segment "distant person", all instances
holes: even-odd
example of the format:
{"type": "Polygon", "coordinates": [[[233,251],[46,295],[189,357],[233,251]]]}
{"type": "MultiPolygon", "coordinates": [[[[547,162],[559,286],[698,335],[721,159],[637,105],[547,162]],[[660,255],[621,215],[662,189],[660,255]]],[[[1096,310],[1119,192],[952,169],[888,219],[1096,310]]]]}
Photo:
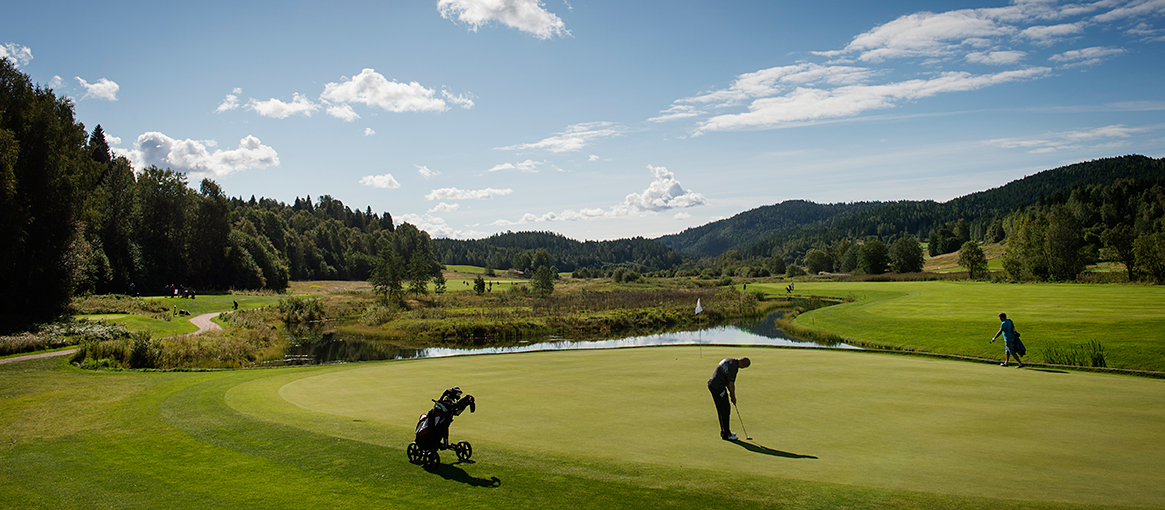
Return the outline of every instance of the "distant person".
{"type": "Polygon", "coordinates": [[[999,365],[1004,366],[1008,366],[1011,357],[1014,356],[1017,363],[1017,368],[1022,368],[1023,366],[1020,356],[1026,354],[1026,349],[1020,341],[1018,332],[1016,331],[1012,320],[1007,318],[1006,314],[1002,312],[998,314],[1001,324],[999,331],[995,334],[991,340],[992,344],[1002,333],[1005,343],[1005,361],[999,365]]]}
{"type": "Polygon", "coordinates": [[[725,440],[734,441],[738,439],[737,435],[731,432],[730,425],[731,405],[736,404],[735,387],[735,381],[738,369],[750,367],[751,363],[749,358],[726,358],[719,363],[712,377],[708,380],[707,384],[715,403],[720,424],[720,437],[725,440]]]}
{"type": "Polygon", "coordinates": [[[233,309],[236,310],[238,309],[238,304],[237,300],[234,300],[233,303],[233,309]]]}

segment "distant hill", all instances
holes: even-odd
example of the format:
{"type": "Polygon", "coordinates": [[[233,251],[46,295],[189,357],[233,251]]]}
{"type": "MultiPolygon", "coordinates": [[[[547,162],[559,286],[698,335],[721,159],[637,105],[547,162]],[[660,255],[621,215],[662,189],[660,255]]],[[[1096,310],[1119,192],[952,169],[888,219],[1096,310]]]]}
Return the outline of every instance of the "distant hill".
{"type": "Polygon", "coordinates": [[[608,241],[577,241],[553,232],[508,232],[477,240],[433,239],[433,249],[438,259],[445,264],[482,266],[501,270],[511,268],[515,256],[525,252],[531,252],[540,248],[546,249],[553,265],[560,271],[570,272],[582,267],[599,268],[611,265],[624,265],[633,266],[641,270],[652,271],[678,266],[684,259],[677,251],[655,241],[641,237],[608,241]]]}
{"type": "Polygon", "coordinates": [[[944,203],[929,201],[870,202],[825,205],[802,201],[789,201],[744,212],[732,217],[656,239],[688,256],[715,256],[728,250],[738,250],[746,257],[767,257],[778,252],[795,259],[813,245],[848,238],[880,237],[909,233],[924,238],[933,229],[947,222],[965,220],[973,232],[980,231],[994,219],[1084,185],[1109,184],[1118,179],[1152,181],[1165,179],[1165,159],[1152,159],[1138,154],[1083,162],[1037,173],[1002,186],[956,198],[944,203]]]}
{"type": "Polygon", "coordinates": [[[870,202],[822,204],[801,200],[791,200],[777,204],[759,207],[736,215],[730,218],[687,229],[680,233],[658,237],[657,241],[688,256],[717,256],[726,251],[740,248],[755,242],[757,238],[775,231],[782,231],[819,223],[839,215],[857,213],[881,206],[882,202],[870,202]]]}

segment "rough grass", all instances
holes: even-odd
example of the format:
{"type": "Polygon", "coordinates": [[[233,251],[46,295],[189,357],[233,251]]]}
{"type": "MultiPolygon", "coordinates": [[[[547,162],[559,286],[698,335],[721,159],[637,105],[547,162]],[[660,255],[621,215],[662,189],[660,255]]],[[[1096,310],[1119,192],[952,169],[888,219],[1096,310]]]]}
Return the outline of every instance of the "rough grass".
{"type": "MultiPolygon", "coordinates": [[[[997,313],[1006,312],[1014,321],[1030,354],[1040,352],[1043,345],[1082,346],[1093,340],[1102,344],[1108,367],[1157,371],[1165,371],[1165,286],[1058,284],[1005,284],[935,281],[931,282],[806,282],[797,284],[795,293],[854,298],[853,302],[805,313],[794,319],[797,326],[836,334],[846,342],[872,346],[989,358],[1002,358],[1003,344],[988,342],[998,329],[997,313]]],[[[756,284],[772,294],[784,295],[784,287],[778,284],[756,284]]]]}
{"type": "Polygon", "coordinates": [[[1094,374],[1041,372],[900,356],[809,350],[711,347],[707,346],[521,354],[303,368],[197,373],[93,373],[72,368],[59,359],[0,365],[0,508],[402,508],[758,508],[1067,508],[1165,505],[1165,393],[1162,381],[1094,374]],[[461,415],[452,426],[451,438],[474,443],[474,462],[443,465],[428,471],[407,462],[404,452],[417,417],[445,387],[457,384],[478,398],[478,413],[461,415]],[[736,444],[718,440],[712,403],[703,384],[717,361],[725,356],[749,356],[755,363],[738,377],[740,412],[755,442],[736,444]]]}

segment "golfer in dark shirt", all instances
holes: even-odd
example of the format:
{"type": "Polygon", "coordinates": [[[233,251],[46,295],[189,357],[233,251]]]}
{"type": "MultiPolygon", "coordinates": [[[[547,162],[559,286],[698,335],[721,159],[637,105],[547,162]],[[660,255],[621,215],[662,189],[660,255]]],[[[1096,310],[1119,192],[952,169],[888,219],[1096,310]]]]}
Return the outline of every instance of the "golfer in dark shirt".
{"type": "Polygon", "coordinates": [[[730,431],[730,423],[731,405],[736,404],[735,387],[735,381],[738,369],[749,367],[751,363],[748,357],[743,358],[727,358],[721,361],[707,384],[716,406],[721,428],[721,438],[725,440],[737,440],[737,436],[730,431]]]}

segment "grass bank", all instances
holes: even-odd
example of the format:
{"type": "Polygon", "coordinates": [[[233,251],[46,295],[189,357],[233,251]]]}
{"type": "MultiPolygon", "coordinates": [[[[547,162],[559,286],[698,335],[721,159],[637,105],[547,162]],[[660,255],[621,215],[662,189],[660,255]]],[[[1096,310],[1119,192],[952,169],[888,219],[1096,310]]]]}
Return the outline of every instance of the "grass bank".
{"type": "MultiPolygon", "coordinates": [[[[928,282],[805,282],[797,284],[795,294],[831,296],[852,299],[848,303],[819,309],[799,315],[792,324],[823,334],[833,334],[847,342],[878,347],[1002,359],[1002,344],[988,342],[998,329],[997,313],[1006,312],[1021,333],[1031,361],[1041,362],[1057,350],[1082,348],[1092,341],[1102,344],[1108,367],[1165,372],[1165,287],[1105,284],[996,284],[977,282],[932,281],[928,282]]],[[[750,288],[762,288],[771,294],[784,295],[784,287],[778,284],[753,284],[750,288]]]]}

